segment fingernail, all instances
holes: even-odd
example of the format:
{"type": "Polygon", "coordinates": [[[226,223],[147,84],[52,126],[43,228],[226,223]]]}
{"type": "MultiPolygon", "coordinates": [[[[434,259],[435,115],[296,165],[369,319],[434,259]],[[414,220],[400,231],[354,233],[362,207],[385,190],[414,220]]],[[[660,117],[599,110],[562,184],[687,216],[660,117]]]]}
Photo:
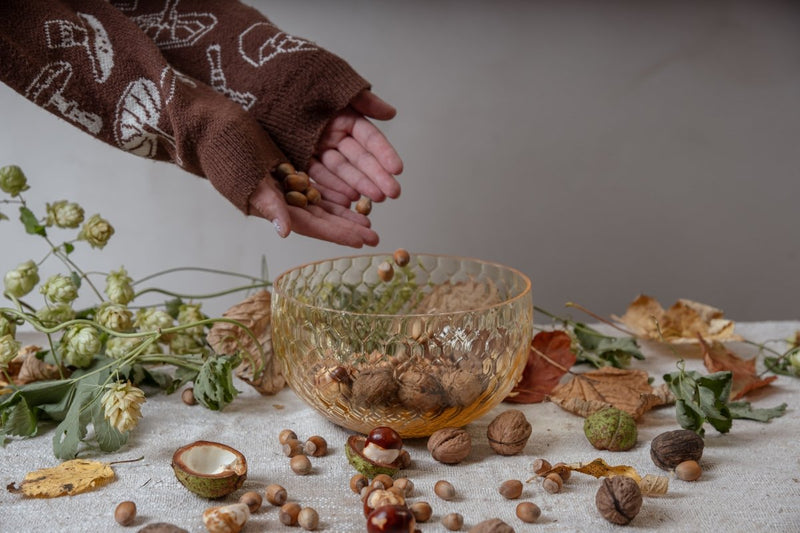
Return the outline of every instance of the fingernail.
{"type": "Polygon", "coordinates": [[[286,236],[284,233],[283,227],[279,219],[278,220],[277,218],[273,220],[273,224],[278,235],[282,238],[286,236]]]}

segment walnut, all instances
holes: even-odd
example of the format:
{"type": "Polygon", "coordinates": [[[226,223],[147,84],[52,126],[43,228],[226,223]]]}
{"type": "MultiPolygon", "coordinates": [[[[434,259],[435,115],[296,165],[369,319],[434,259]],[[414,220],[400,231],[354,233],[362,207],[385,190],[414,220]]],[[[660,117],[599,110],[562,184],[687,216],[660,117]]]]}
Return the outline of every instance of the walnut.
{"type": "Polygon", "coordinates": [[[476,400],[484,390],[480,376],[464,370],[456,369],[451,370],[449,369],[442,372],[440,380],[449,404],[454,406],[463,407],[470,405],[476,400]]]}
{"type": "Polygon", "coordinates": [[[503,521],[497,518],[486,520],[479,523],[469,529],[469,533],[514,533],[514,529],[509,525],[503,521]]]}
{"type": "Polygon", "coordinates": [[[374,368],[365,368],[360,371],[353,377],[352,392],[352,402],[359,407],[367,407],[388,405],[396,401],[398,389],[398,382],[394,379],[391,367],[385,366],[374,368]]]}
{"type": "Polygon", "coordinates": [[[531,426],[522,411],[514,409],[509,409],[497,416],[489,425],[487,431],[488,440],[490,445],[495,452],[501,455],[514,455],[521,452],[524,448],[531,434],[532,430],[531,426]]]}
{"type": "Polygon", "coordinates": [[[320,396],[327,401],[332,402],[350,397],[352,392],[352,378],[347,368],[341,365],[333,364],[315,365],[313,370],[314,378],[314,383],[320,396]]]}
{"type": "Polygon", "coordinates": [[[702,456],[704,445],[703,439],[694,431],[681,429],[667,432],[659,435],[652,440],[650,454],[653,461],[658,467],[664,470],[669,470],[681,463],[688,460],[698,461],[702,456]]]}
{"type": "Polygon", "coordinates": [[[410,409],[422,412],[436,410],[444,406],[444,392],[438,380],[433,374],[417,370],[408,370],[398,377],[399,385],[398,397],[401,403],[406,407],[410,409]]]}
{"type": "Polygon", "coordinates": [[[596,505],[601,515],[610,522],[620,525],[627,525],[639,512],[642,505],[642,495],[638,483],[632,478],[625,476],[617,476],[610,478],[605,478],[596,495],[596,505]]]}
{"type": "Polygon", "coordinates": [[[427,443],[427,447],[433,458],[441,463],[450,464],[457,464],[466,458],[469,454],[471,450],[471,439],[468,433],[464,429],[458,428],[443,428],[434,432],[429,438],[427,443]]]}

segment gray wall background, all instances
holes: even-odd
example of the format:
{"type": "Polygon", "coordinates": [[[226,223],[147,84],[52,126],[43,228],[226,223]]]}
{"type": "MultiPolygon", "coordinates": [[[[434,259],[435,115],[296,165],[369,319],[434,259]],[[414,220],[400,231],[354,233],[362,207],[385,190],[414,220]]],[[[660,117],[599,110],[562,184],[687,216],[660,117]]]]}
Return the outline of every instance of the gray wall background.
{"type": "MultiPolygon", "coordinates": [[[[473,256],[509,264],[532,276],[535,303],[559,313],[565,301],[577,301],[601,314],[619,313],[641,291],[670,304],[680,296],[716,305],[736,320],[797,319],[800,282],[800,4],[788,1],[536,1],[271,1],[250,1],[287,32],[309,38],[347,59],[400,114],[383,128],[405,160],[401,199],[374,206],[373,223],[383,238],[378,251],[409,250],[473,256]]],[[[103,252],[78,249],[74,257],[87,270],[107,270],[124,264],[135,278],[171,266],[196,265],[258,274],[261,255],[266,255],[272,275],[306,261],[348,254],[351,250],[297,236],[281,241],[265,220],[244,218],[206,183],[165,164],[144,160],[106,146],[0,85],[0,164],[21,164],[33,186],[26,198],[42,213],[46,202],[68,197],[109,218],[118,232],[103,252]]],[[[23,234],[18,223],[0,223],[0,271],[47,253],[43,243],[23,234]]],[[[163,284],[177,290],[210,291],[232,283],[215,277],[184,275],[165,278],[163,284]]],[[[220,312],[237,298],[227,297],[205,305],[210,312],[220,312]]],[[[43,271],[59,271],[61,266],[50,259],[43,271]]]]}

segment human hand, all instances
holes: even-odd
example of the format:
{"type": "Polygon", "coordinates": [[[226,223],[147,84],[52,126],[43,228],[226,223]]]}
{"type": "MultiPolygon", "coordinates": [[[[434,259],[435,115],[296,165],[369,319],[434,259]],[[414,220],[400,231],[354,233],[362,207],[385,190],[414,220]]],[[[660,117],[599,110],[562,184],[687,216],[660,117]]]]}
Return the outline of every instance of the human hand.
{"type": "Polygon", "coordinates": [[[398,154],[380,130],[367,119],[388,120],[395,116],[397,110],[368,90],[364,90],[351,101],[349,106],[333,117],[321,134],[307,172],[327,201],[346,207],[363,195],[377,202],[400,195],[400,186],[394,176],[402,172],[403,164],[398,154]]]}

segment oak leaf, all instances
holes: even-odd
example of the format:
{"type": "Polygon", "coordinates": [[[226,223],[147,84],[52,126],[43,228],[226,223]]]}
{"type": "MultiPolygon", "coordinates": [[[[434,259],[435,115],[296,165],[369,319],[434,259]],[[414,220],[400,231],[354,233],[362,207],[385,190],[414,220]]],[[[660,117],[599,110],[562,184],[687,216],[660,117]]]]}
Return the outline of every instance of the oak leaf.
{"type": "Polygon", "coordinates": [[[264,395],[271,395],[280,391],[285,385],[280,364],[274,355],[272,347],[271,312],[271,297],[268,291],[262,290],[228,309],[222,316],[240,322],[250,329],[256,337],[257,341],[250,337],[244,329],[235,324],[224,322],[215,322],[207,336],[207,340],[217,354],[231,354],[244,352],[243,361],[236,370],[236,375],[264,395]]]}
{"type": "Polygon", "coordinates": [[[114,480],[115,474],[110,464],[82,459],[75,459],[65,462],[55,467],[37,470],[27,474],[19,487],[15,487],[13,483],[7,487],[10,492],[20,492],[26,496],[36,498],[51,498],[82,493],[86,492],[107,484],[114,480]]]}
{"type": "Polygon", "coordinates": [[[510,394],[504,401],[512,403],[536,403],[544,401],[548,395],[559,382],[563,375],[567,373],[576,361],[576,356],[571,347],[572,341],[569,335],[564,331],[556,330],[554,331],[542,331],[536,334],[532,341],[526,365],[520,380],[510,394]]]}
{"type": "Polygon", "coordinates": [[[700,336],[699,340],[703,349],[704,364],[710,373],[728,371],[732,372],[732,380],[729,400],[738,400],[751,391],[768,385],[778,377],[772,376],[760,378],[756,372],[756,359],[743,359],[728,349],[720,341],[714,341],[710,344],[700,336]]]}
{"type": "Polygon", "coordinates": [[[654,407],[674,402],[674,397],[665,385],[654,388],[650,385],[648,374],[642,370],[632,369],[620,369],[612,367],[604,367],[597,370],[580,374],[575,374],[569,382],[557,386],[548,398],[564,409],[580,416],[586,417],[604,408],[615,407],[627,412],[636,419],[654,407]]]}
{"type": "Polygon", "coordinates": [[[623,317],[613,317],[628,327],[637,337],[676,344],[697,343],[698,335],[710,340],[729,341],[742,339],[734,333],[735,322],[724,318],[721,310],[705,304],[686,299],[680,299],[669,308],[665,310],[657,300],[647,295],[640,295],[629,305],[623,317]]]}

